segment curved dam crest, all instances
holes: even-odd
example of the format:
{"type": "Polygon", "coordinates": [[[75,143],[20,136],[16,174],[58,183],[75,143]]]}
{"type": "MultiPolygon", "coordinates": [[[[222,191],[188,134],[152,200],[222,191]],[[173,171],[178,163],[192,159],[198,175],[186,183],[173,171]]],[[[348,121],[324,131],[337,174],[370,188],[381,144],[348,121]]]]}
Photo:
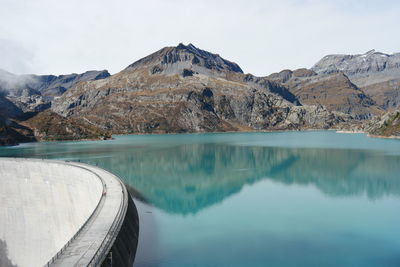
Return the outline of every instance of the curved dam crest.
{"type": "Polygon", "coordinates": [[[71,266],[75,265],[92,266],[102,264],[107,267],[107,262],[113,262],[113,266],[121,266],[132,265],[136,251],[138,231],[138,223],[137,212],[134,204],[121,181],[117,177],[106,171],[96,167],[80,163],[31,159],[0,158],[0,181],[2,185],[0,189],[0,238],[1,242],[0,263],[4,266],[71,266]],[[124,242],[119,241],[123,236],[124,242]]]}

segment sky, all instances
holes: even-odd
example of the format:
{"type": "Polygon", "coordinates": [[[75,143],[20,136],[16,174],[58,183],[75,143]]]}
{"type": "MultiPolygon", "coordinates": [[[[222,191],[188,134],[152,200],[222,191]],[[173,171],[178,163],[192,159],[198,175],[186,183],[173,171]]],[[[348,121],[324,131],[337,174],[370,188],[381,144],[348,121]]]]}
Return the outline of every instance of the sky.
{"type": "Polygon", "coordinates": [[[396,0],[209,0],[107,0],[0,0],[0,68],[16,74],[32,73],[37,74],[56,74],[79,73],[89,70],[109,70],[112,74],[118,72],[137,60],[167,46],[192,43],[197,47],[220,55],[226,59],[238,63],[245,73],[263,76],[286,69],[309,68],[326,54],[361,54],[373,49],[387,53],[400,52],[400,1],[396,0]]]}

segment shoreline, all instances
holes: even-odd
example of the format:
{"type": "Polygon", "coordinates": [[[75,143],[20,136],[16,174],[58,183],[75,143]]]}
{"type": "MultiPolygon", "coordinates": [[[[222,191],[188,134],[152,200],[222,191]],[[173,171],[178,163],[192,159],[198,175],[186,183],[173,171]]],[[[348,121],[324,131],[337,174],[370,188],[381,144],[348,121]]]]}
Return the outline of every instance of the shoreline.
{"type": "Polygon", "coordinates": [[[5,145],[0,147],[15,147],[26,144],[44,143],[63,142],[74,142],[97,141],[106,141],[115,140],[114,136],[128,136],[135,135],[139,136],[150,135],[169,135],[192,134],[213,134],[236,133],[272,133],[295,132],[301,132],[324,131],[334,131],[340,134],[365,134],[371,138],[394,139],[400,139],[400,136],[385,136],[369,134],[367,132],[359,130],[348,130],[326,129],[289,129],[285,130],[270,130],[236,131],[226,131],[204,132],[198,132],[168,133],[142,133],[112,134],[110,138],[103,139],[101,138],[97,139],[91,138],[86,139],[66,140],[46,140],[40,141],[22,142],[18,144],[12,145],[5,145]]]}
{"type": "Polygon", "coordinates": [[[371,138],[375,138],[390,139],[399,139],[400,141],[400,136],[392,136],[394,135],[390,136],[384,136],[378,135],[368,134],[366,135],[371,138]]]}

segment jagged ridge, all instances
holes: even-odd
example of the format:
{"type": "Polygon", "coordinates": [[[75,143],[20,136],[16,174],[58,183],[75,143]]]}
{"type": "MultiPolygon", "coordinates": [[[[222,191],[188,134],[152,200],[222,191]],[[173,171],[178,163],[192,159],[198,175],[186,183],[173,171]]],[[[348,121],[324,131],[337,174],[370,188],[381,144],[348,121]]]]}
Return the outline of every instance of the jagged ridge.
{"type": "Polygon", "coordinates": [[[159,72],[170,73],[167,71],[171,69],[176,71],[179,70],[181,71],[186,68],[193,69],[202,73],[202,69],[204,69],[222,72],[227,71],[243,73],[242,69],[236,64],[221,57],[217,54],[213,54],[209,52],[200,49],[191,44],[186,46],[182,43],[175,47],[166,47],[148,56],[143,58],[128,66],[127,69],[133,69],[152,66],[152,72],[154,73],[159,72]]]}

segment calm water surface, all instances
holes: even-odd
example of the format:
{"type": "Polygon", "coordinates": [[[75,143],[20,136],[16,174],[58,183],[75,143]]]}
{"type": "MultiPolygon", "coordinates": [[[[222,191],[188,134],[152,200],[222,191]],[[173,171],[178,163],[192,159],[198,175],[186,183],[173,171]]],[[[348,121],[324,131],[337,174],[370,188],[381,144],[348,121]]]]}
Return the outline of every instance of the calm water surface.
{"type": "Polygon", "coordinates": [[[115,140],[90,142],[59,142],[30,144],[0,149],[0,156],[31,157],[82,161],[91,164],[96,164],[119,175],[135,196],[140,218],[140,239],[135,266],[177,267],[184,266],[304,266],[400,266],[400,141],[369,138],[361,134],[337,134],[333,132],[288,132],[284,133],[259,133],[117,136],[115,140]]]}

